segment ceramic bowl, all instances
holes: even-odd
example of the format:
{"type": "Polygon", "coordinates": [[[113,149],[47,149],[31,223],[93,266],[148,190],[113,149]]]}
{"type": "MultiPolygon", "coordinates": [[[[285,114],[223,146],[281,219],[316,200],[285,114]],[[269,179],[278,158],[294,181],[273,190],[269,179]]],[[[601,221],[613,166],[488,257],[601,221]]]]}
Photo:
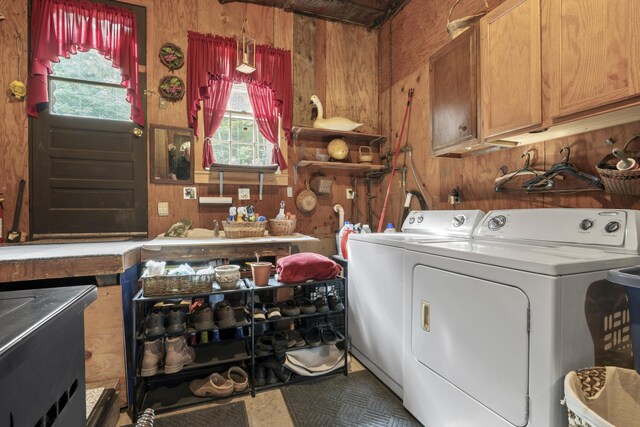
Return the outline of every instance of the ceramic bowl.
{"type": "Polygon", "coordinates": [[[236,265],[222,265],[214,268],[216,279],[222,289],[235,289],[238,281],[240,280],[240,267],[236,265]]]}

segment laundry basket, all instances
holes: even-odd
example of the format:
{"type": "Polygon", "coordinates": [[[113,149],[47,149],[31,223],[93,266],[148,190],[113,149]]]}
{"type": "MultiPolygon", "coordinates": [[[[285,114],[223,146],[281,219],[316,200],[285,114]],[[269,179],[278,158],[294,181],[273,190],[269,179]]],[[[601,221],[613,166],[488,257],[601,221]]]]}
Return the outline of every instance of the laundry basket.
{"type": "Polygon", "coordinates": [[[609,366],[607,367],[594,367],[571,372],[566,375],[564,383],[565,401],[568,411],[569,427],[620,427],[637,426],[640,419],[640,375],[634,370],[609,366]]]}

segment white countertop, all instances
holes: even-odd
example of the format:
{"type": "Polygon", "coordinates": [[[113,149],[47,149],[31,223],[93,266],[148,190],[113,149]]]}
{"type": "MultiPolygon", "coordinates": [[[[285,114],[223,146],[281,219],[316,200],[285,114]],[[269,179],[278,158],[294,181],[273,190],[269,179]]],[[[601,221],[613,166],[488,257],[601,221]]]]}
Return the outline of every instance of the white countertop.
{"type": "Polygon", "coordinates": [[[225,233],[221,232],[221,237],[202,237],[198,238],[190,237],[185,238],[169,237],[158,237],[150,241],[143,242],[142,249],[147,250],[159,250],[163,247],[188,246],[217,246],[240,245],[262,244],[275,243],[292,243],[316,241],[320,239],[298,233],[288,236],[271,236],[255,237],[231,239],[223,237],[225,233]]]}
{"type": "Polygon", "coordinates": [[[0,245],[0,262],[23,261],[60,258],[68,258],[110,256],[121,256],[133,250],[140,248],[146,241],[139,240],[137,241],[120,241],[98,242],[70,243],[40,244],[28,244],[0,245]]]}

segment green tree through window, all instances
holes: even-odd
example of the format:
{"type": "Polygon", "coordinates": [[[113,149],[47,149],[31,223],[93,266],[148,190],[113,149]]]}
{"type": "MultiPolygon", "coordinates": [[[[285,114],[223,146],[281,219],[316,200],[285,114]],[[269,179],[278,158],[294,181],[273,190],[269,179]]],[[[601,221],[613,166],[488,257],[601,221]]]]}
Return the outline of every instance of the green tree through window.
{"type": "Polygon", "coordinates": [[[221,124],[212,139],[213,152],[217,163],[240,165],[262,166],[271,164],[272,145],[262,136],[256,125],[253,111],[245,84],[234,84],[231,93],[226,112],[221,124]]]}
{"type": "Polygon", "coordinates": [[[121,77],[119,69],[113,67],[110,60],[106,59],[95,50],[85,52],[79,52],[68,59],[61,58],[59,63],[55,64],[53,73],[49,78],[49,86],[50,110],[51,114],[94,118],[124,121],[130,121],[131,107],[126,100],[126,89],[120,86],[121,77]]]}

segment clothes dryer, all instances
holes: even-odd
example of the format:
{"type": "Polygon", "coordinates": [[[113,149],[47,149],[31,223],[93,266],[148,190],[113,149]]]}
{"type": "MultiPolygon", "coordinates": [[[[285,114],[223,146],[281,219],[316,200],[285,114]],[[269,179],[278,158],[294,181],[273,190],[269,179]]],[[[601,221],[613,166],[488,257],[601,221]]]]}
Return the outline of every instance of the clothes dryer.
{"type": "Polygon", "coordinates": [[[404,332],[403,319],[404,289],[403,274],[404,244],[410,241],[441,241],[457,239],[470,239],[474,228],[485,215],[480,211],[413,211],[407,217],[400,233],[382,233],[350,234],[348,242],[348,304],[349,326],[348,335],[351,353],[402,399],[403,336],[404,332]]]}
{"type": "Polygon", "coordinates": [[[566,411],[561,406],[563,378],[569,371],[594,365],[594,348],[585,313],[585,297],[590,286],[605,280],[609,269],[639,264],[638,233],[640,222],[640,211],[592,209],[534,209],[495,211],[488,213],[475,231],[473,240],[442,242],[407,242],[405,260],[405,314],[404,367],[403,382],[405,407],[427,427],[509,427],[514,426],[547,427],[567,425],[566,411]]]}

